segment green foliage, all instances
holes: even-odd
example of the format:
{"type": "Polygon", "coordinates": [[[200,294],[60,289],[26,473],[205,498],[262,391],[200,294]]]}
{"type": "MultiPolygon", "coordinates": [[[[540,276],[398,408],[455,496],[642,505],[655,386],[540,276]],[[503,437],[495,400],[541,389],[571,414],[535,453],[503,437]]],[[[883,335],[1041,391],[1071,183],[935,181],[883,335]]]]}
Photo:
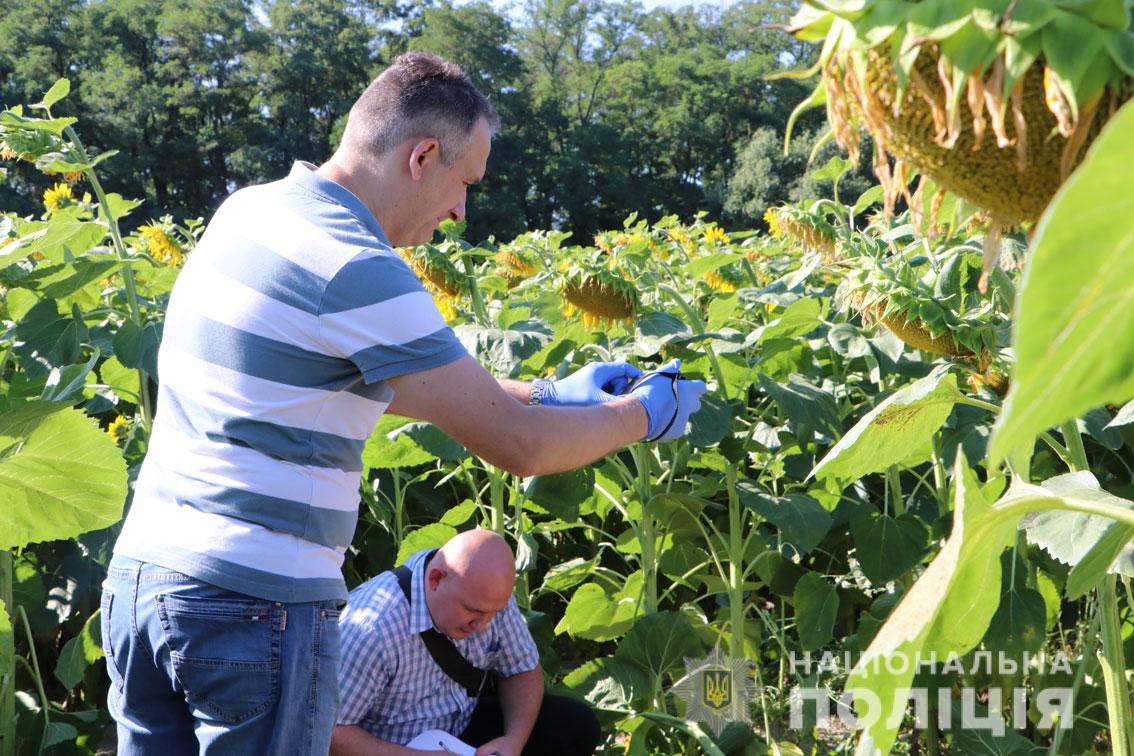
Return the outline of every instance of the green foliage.
{"type": "Polygon", "coordinates": [[[990,446],[994,460],[1003,459],[1043,430],[1105,403],[1122,403],[1134,396],[1134,379],[1127,368],[1134,357],[1124,343],[1111,338],[1116,324],[1134,317],[1134,299],[1129,294],[1133,242],[1127,221],[1132,200],[1125,177],[1111,169],[1134,156],[1134,108],[1126,106],[1109,122],[1080,167],[1063,187],[1038,224],[1016,306],[1016,363],[1012,376],[1012,385],[990,446]]]}
{"type": "MultiPolygon", "coordinates": [[[[536,635],[547,675],[602,709],[609,753],[762,753],[766,745],[747,727],[735,725],[718,737],[684,719],[671,690],[686,661],[715,646],[752,663],[762,691],[748,713],[783,753],[802,753],[812,734],[787,730],[785,689],[816,683],[785,664],[793,652],[867,651],[845,687],[876,693],[884,711],[860,745],[862,753],[913,737],[898,727],[914,671],[893,672],[886,658],[977,651],[1072,650],[1080,675],[1075,737],[1037,732],[995,739],[948,732],[954,748],[1024,750],[1040,742],[1054,754],[1082,752],[1096,735],[1104,678],[1110,714],[1125,710],[1120,618],[1131,602],[1112,576],[1132,574],[1128,411],[1098,406],[1030,449],[1031,428],[1002,468],[984,454],[1001,399],[993,379],[1027,349],[1007,349],[1016,272],[994,270],[981,290],[981,236],[964,207],[863,217],[881,195],[816,200],[769,214],[772,236],[724,229],[701,214],[654,216],[724,195],[728,145],[742,145],[756,123],[772,123],[787,106],[753,75],[792,58],[794,45],[744,34],[784,9],[745,3],[726,11],[662,10],[643,17],[600,3],[534,2],[508,21],[484,4],[415,12],[386,6],[272,6],[248,25],[248,65],[272,73],[253,109],[303,126],[305,150],[318,151],[342,124],[338,110],[354,90],[326,72],[380,17],[403,19],[385,41],[441,51],[467,62],[521,127],[500,137],[503,184],[483,189],[500,222],[549,213],[545,224],[587,228],[587,236],[539,230],[484,242],[476,225],[446,224],[441,243],[404,252],[409,261],[443,266],[459,285],[444,293],[426,283],[468,349],[500,377],[564,376],[591,360],[627,360],[646,370],[680,356],[684,372],[709,384],[689,434],[675,443],[632,445],[583,470],[523,480],[487,465],[430,424],[385,416],[364,446],[361,520],[343,569],[351,586],[471,526],[493,528],[515,544],[518,600],[536,635]],[[605,316],[566,299],[566,279],[580,272],[599,272],[632,311],[605,316]],[[945,354],[900,333],[914,316],[969,349],[945,354]],[[269,79],[324,90],[293,98],[269,79]],[[613,215],[629,196],[644,215],[613,215]],[[668,140],[686,140],[686,155],[661,148],[668,140]],[[319,36],[334,36],[323,52],[310,49],[319,36]],[[1101,628],[1103,664],[1094,663],[1101,628]]],[[[97,593],[117,528],[73,535],[115,521],[148,441],[167,294],[202,229],[166,216],[124,236],[117,225],[140,206],[102,188],[97,176],[147,164],[141,157],[87,153],[69,121],[40,106],[0,114],[0,140],[27,147],[41,169],[86,166],[73,193],[58,187],[35,217],[0,215],[0,500],[0,530],[21,553],[0,552],[0,672],[28,663],[13,687],[0,686],[0,739],[36,745],[69,739],[80,753],[98,743],[106,691],[98,663],[97,593]],[[10,627],[26,613],[32,641],[10,627]]],[[[88,14],[118,35],[105,55],[139,56],[153,30],[186,44],[208,24],[238,23],[240,7],[181,11],[179,31],[145,7],[129,19],[114,2],[64,12],[88,14]]],[[[160,43],[154,75],[202,76],[199,57],[160,43]]],[[[825,160],[809,177],[853,194],[845,160],[825,160]]],[[[56,84],[41,103],[84,114],[82,76],[73,93],[56,84]]],[[[1072,681],[1028,668],[1015,678],[1032,692],[1072,681]]],[[[1008,683],[964,672],[944,684],[983,688],[1008,683]]],[[[242,169],[282,159],[248,149],[242,169]]],[[[351,70],[360,78],[380,54],[370,47],[351,70]]],[[[1053,216],[1049,224],[1095,220],[1080,202],[1078,217],[1053,216]]],[[[1022,236],[1004,241],[1004,257],[1024,254],[1022,236]]],[[[1107,739],[1119,752],[1123,722],[1113,719],[1107,739]]],[[[67,32],[44,21],[31,30],[47,38],[67,32]]],[[[182,133],[182,156],[207,147],[182,133]]],[[[242,140],[257,137],[246,121],[232,121],[242,140]]],[[[222,59],[235,38],[208,42],[222,59]]],[[[837,695],[844,678],[820,679],[837,695]]],[[[1017,323],[1017,344],[1033,338],[1017,323]]],[[[1044,276],[1032,267],[1025,288],[1044,276]]]]}
{"type": "MultiPolygon", "coordinates": [[[[1015,523],[994,513],[990,503],[983,497],[973,472],[958,458],[954,480],[956,495],[954,506],[955,526],[952,534],[921,577],[907,593],[862,656],[847,682],[847,689],[863,689],[873,694],[883,707],[881,717],[876,710],[859,746],[859,753],[889,752],[898,728],[885,715],[893,701],[907,701],[916,659],[929,659],[931,654],[943,660],[951,653],[964,654],[979,642],[998,607],[997,597],[982,589],[990,580],[998,584],[1000,577],[1000,553],[1011,544],[1015,523]],[[894,673],[884,662],[885,658],[900,656],[907,664],[895,664],[903,671],[894,673]]],[[[865,704],[858,712],[864,717],[865,704]]]]}
{"type": "Polygon", "coordinates": [[[3,521],[0,549],[10,549],[45,540],[70,538],[89,530],[105,527],[120,519],[126,492],[125,463],[117,446],[81,412],[51,403],[32,402],[6,405],[0,419],[0,516],[3,521]]]}
{"type": "Polygon", "coordinates": [[[870,473],[881,472],[892,465],[916,463],[927,456],[926,441],[942,426],[960,395],[957,390],[955,377],[945,369],[939,370],[892,394],[868,413],[845,434],[816,467],[813,473],[817,478],[842,487],[870,473]]]}

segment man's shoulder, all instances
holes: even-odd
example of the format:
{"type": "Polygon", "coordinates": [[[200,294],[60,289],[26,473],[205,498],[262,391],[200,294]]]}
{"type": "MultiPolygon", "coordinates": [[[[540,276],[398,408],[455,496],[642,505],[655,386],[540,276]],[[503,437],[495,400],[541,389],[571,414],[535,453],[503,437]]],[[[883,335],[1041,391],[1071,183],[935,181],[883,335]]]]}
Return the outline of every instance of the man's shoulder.
{"type": "Polygon", "coordinates": [[[344,628],[355,626],[376,630],[379,626],[384,627],[401,623],[408,625],[408,605],[398,585],[397,579],[393,572],[387,571],[373,577],[350,591],[342,616],[341,622],[344,628]]]}

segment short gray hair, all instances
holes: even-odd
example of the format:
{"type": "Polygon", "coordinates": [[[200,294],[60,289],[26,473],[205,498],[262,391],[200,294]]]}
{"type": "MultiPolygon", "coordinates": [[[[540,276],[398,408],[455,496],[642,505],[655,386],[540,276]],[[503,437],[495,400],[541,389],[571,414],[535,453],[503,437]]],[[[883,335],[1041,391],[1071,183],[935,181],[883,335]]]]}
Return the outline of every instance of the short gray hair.
{"type": "Polygon", "coordinates": [[[441,162],[447,166],[460,157],[478,120],[485,119],[494,134],[499,127],[499,117],[489,102],[460,67],[438,56],[422,52],[410,52],[397,57],[386,70],[371,83],[352,107],[342,139],[343,145],[375,160],[409,139],[433,137],[439,141],[441,162]]]}

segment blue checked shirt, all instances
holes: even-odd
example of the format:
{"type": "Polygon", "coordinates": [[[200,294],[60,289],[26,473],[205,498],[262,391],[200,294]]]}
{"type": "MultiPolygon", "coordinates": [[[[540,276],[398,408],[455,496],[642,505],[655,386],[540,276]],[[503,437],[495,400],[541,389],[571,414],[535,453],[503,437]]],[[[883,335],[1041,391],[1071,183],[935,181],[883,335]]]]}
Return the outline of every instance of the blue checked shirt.
{"type": "MultiPolygon", "coordinates": [[[[441,670],[430,654],[419,634],[433,625],[425,600],[422,565],[428,549],[414,554],[405,561],[412,572],[412,609],[407,603],[393,572],[382,573],[353,590],[339,622],[342,634],[342,659],[339,672],[340,706],[337,724],[358,726],[381,740],[403,745],[426,729],[439,729],[458,736],[467,726],[477,701],[441,670]]],[[[539,653],[513,596],[503,611],[495,615],[483,632],[453,642],[467,660],[475,666],[508,677],[537,668],[539,653]]]]}

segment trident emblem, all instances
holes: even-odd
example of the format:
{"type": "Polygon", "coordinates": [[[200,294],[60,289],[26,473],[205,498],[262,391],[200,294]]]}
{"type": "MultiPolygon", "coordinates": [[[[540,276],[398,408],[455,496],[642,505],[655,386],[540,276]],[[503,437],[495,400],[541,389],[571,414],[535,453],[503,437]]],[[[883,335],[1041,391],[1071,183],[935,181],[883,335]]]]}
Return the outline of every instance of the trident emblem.
{"type": "Polygon", "coordinates": [[[721,669],[706,669],[701,672],[703,687],[702,704],[715,711],[727,710],[732,705],[732,675],[731,670],[721,669]]]}

